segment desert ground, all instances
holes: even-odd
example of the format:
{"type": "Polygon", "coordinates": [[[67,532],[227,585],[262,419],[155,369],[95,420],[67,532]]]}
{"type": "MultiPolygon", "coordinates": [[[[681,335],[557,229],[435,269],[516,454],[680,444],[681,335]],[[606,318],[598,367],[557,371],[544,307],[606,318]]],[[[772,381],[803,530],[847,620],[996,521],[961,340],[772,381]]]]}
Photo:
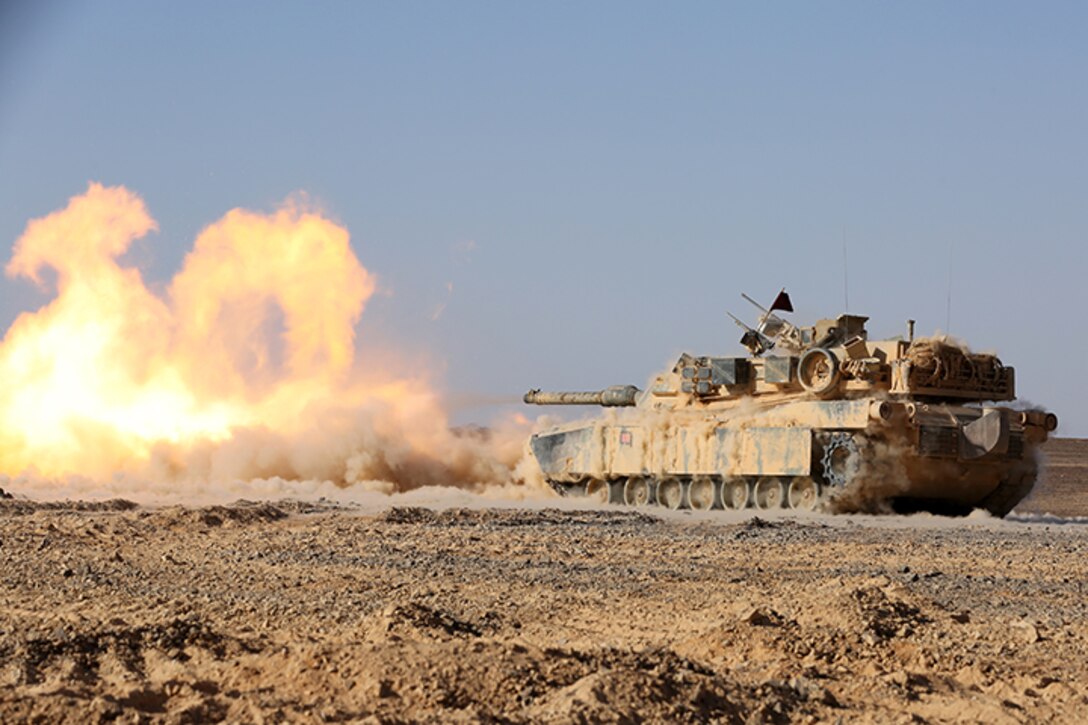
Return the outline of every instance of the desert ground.
{"type": "Polygon", "coordinates": [[[143,507],[127,502],[42,502],[23,495],[0,501],[0,722],[453,722],[1039,722],[1081,722],[1088,711],[1088,518],[1088,441],[1056,439],[1047,444],[1045,475],[1035,494],[1004,522],[980,514],[965,518],[689,513],[592,508],[559,498],[502,503],[465,494],[392,497],[380,504],[288,500],[200,507],[143,507]]]}

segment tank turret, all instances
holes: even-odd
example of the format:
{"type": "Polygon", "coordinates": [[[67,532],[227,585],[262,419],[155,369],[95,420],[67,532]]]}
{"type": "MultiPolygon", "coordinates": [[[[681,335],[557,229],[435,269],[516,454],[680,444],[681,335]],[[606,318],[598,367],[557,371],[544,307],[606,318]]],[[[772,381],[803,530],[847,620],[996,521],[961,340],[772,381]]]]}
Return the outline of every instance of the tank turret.
{"type": "Polygon", "coordinates": [[[961,512],[980,506],[1002,517],[1030,491],[1037,474],[1035,450],[1057,426],[1057,416],[1042,409],[1019,410],[998,404],[1015,399],[1015,374],[996,355],[975,353],[945,338],[914,338],[911,320],[907,339],[869,340],[865,316],[845,314],[806,326],[795,325],[779,315],[794,310],[784,289],[766,309],[745,295],[762,313],[753,327],[733,317],[744,330],[741,340],[748,356],[681,356],[675,365],[653,377],[645,392],[629,384],[592,392],[527,392],[524,402],[541,405],[590,405],[624,408],[609,417],[560,426],[532,435],[531,447],[547,478],[560,493],[592,494],[611,502],[697,508],[780,507],[874,510],[884,507],[961,512]]]}

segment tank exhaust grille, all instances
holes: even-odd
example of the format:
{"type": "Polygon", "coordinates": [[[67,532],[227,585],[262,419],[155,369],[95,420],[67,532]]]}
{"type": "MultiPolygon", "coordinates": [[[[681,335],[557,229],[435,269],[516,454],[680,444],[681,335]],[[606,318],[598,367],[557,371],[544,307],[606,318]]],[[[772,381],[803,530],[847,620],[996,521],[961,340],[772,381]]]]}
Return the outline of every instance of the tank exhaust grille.
{"type": "Polygon", "coordinates": [[[957,428],[937,426],[921,426],[919,430],[919,451],[922,455],[938,457],[955,457],[958,453],[959,447],[958,432],[957,428]]]}
{"type": "Polygon", "coordinates": [[[1023,458],[1024,452],[1024,443],[1023,434],[1018,432],[1011,432],[1010,435],[1006,456],[1011,459],[1019,459],[1023,458]]]}

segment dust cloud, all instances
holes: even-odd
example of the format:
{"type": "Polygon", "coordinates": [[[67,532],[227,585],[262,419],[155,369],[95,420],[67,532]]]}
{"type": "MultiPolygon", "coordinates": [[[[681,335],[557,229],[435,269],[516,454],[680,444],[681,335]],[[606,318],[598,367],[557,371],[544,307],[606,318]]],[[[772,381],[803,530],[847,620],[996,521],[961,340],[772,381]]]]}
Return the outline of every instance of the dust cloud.
{"type": "Polygon", "coordinates": [[[304,196],[293,197],[269,214],[235,208],[200,232],[182,267],[160,296],[148,288],[139,270],[122,261],[131,244],[158,228],[141,198],[128,189],[92,183],[62,209],[28,223],[5,270],[9,277],[29,279],[56,294],[43,308],[19,315],[0,343],[0,478],[5,488],[29,495],[123,495],[141,500],[308,494],[352,489],[388,493],[432,486],[452,486],[475,490],[516,487],[533,475],[522,454],[530,423],[522,418],[503,420],[486,429],[452,430],[443,400],[419,365],[381,365],[396,356],[356,339],[356,326],[377,284],[374,276],[355,258],[347,230],[327,218],[304,196]]]}

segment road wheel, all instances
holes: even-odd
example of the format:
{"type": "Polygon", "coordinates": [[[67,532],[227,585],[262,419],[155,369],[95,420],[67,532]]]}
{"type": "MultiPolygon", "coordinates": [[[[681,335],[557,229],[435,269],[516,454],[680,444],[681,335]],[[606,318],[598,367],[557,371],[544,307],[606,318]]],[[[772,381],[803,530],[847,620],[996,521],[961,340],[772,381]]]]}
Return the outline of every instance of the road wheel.
{"type": "Polygon", "coordinates": [[[654,503],[654,488],[650,480],[645,477],[638,476],[629,478],[624,484],[623,493],[624,503],[630,506],[646,506],[654,503]]]}
{"type": "Polygon", "coordinates": [[[664,507],[675,510],[680,509],[684,503],[684,487],[681,481],[675,478],[668,478],[660,481],[657,485],[657,502],[664,507]]]}
{"type": "Polygon", "coordinates": [[[754,498],[756,507],[760,509],[769,510],[782,508],[786,500],[786,485],[781,479],[774,477],[761,477],[757,482],[754,489],[754,498]]]}
{"type": "Polygon", "coordinates": [[[745,509],[749,504],[751,500],[751,494],[748,481],[742,478],[735,478],[724,481],[722,485],[722,494],[721,496],[724,507],[728,509],[738,510],[745,509]]]}
{"type": "Polygon", "coordinates": [[[609,482],[598,479],[592,479],[585,484],[585,495],[596,503],[604,504],[619,503],[615,498],[613,492],[613,486],[609,482]]]}
{"type": "Polygon", "coordinates": [[[802,510],[814,510],[819,503],[820,495],[820,487],[818,483],[809,477],[797,477],[791,481],[788,491],[788,501],[790,508],[802,510]]]}
{"type": "Polygon", "coordinates": [[[716,481],[708,477],[698,477],[691,481],[688,488],[688,499],[689,507],[694,510],[707,510],[718,507],[719,486],[716,481]]]}

